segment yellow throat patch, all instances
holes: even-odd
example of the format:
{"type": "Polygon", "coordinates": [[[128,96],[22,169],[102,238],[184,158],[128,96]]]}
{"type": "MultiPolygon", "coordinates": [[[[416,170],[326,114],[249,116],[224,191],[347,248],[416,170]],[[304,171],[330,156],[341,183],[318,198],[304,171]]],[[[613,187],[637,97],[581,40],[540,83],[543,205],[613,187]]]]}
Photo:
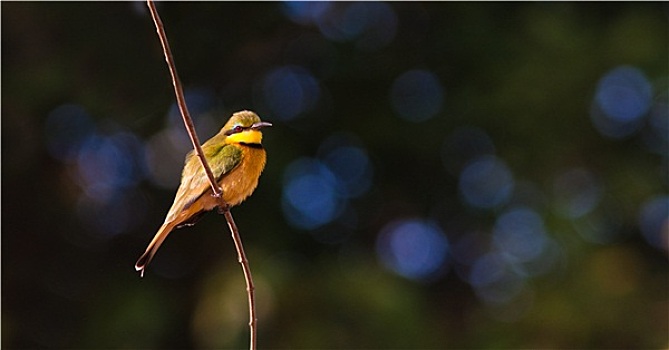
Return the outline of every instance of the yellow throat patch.
{"type": "Polygon", "coordinates": [[[246,130],[241,132],[230,135],[226,137],[225,142],[229,144],[232,143],[261,144],[262,140],[262,133],[257,130],[246,130]]]}

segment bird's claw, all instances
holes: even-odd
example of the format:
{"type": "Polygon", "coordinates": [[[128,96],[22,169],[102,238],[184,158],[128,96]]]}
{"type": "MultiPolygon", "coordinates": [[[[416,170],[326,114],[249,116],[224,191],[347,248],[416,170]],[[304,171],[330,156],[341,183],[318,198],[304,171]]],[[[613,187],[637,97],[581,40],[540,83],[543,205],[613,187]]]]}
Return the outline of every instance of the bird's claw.
{"type": "Polygon", "coordinates": [[[222,206],[218,206],[218,213],[221,214],[225,214],[225,213],[230,211],[231,206],[230,205],[226,203],[226,204],[222,206]]]}

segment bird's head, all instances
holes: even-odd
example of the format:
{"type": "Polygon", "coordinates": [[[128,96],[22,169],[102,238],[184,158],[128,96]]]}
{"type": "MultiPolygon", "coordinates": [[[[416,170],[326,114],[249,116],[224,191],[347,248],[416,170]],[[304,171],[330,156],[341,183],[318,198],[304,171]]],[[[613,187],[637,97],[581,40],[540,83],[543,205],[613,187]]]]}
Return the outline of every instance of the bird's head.
{"type": "Polygon", "coordinates": [[[260,130],[264,127],[272,126],[272,124],[268,122],[264,122],[253,112],[244,110],[234,113],[232,116],[224,126],[223,131],[226,136],[225,143],[261,144],[262,138],[262,134],[260,130]]]}

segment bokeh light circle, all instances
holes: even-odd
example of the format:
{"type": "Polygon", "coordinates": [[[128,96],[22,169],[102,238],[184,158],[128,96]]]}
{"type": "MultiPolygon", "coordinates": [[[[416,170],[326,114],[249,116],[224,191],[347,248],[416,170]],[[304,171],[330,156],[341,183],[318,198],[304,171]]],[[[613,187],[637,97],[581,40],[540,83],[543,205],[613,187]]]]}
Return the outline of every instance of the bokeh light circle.
{"type": "Polygon", "coordinates": [[[75,161],[82,145],[95,131],[95,124],[88,112],[81,106],[74,104],[64,104],[55,108],[48,114],[44,127],[47,148],[51,156],[61,161],[70,163],[75,161]]]}
{"type": "Polygon", "coordinates": [[[397,30],[397,15],[391,6],[383,2],[283,2],[282,7],[283,13],[293,22],[303,25],[315,25],[323,36],[331,41],[344,42],[354,41],[358,49],[366,51],[377,50],[386,46],[394,40],[397,30]]]}
{"type": "Polygon", "coordinates": [[[669,251],[669,196],[663,195],[654,197],[646,201],[642,206],[639,212],[638,218],[639,226],[644,237],[649,244],[657,248],[665,251],[669,251]]]}
{"type": "Polygon", "coordinates": [[[310,158],[301,158],[294,161],[285,170],[282,200],[282,206],[284,213],[290,224],[298,228],[308,230],[315,229],[333,221],[339,215],[343,208],[343,201],[336,191],[337,185],[335,176],[323,163],[318,160],[310,158]]]}
{"type": "Polygon", "coordinates": [[[514,297],[518,296],[525,287],[525,279],[516,273],[513,268],[501,253],[497,252],[491,252],[480,257],[473,265],[470,272],[469,281],[479,298],[486,303],[496,305],[510,303],[514,297]]]}
{"type": "Polygon", "coordinates": [[[507,202],[512,194],[515,183],[511,172],[505,163],[500,159],[494,156],[488,155],[474,159],[461,172],[458,186],[465,203],[473,207],[485,209],[493,208],[501,205],[507,202]]]}
{"type": "Polygon", "coordinates": [[[517,262],[528,262],[535,259],[543,253],[546,242],[546,235],[543,220],[536,211],[523,207],[519,207],[507,211],[498,217],[493,232],[493,237],[496,244],[500,251],[507,257],[517,262]]]}
{"type": "Polygon", "coordinates": [[[320,98],[321,92],[317,79],[309,72],[305,68],[298,66],[283,66],[270,71],[266,76],[262,84],[262,89],[264,101],[271,111],[272,115],[281,120],[286,121],[290,121],[304,113],[308,112],[315,107],[320,98]]]}
{"type": "Polygon", "coordinates": [[[421,280],[430,278],[441,272],[446,262],[449,246],[447,238],[438,226],[431,222],[415,218],[392,221],[384,226],[377,237],[376,249],[379,260],[386,268],[408,279],[421,280]]]}
{"type": "Polygon", "coordinates": [[[353,146],[344,146],[335,148],[324,157],[324,162],[335,176],[337,181],[337,189],[339,194],[345,197],[357,197],[367,192],[371,185],[372,181],[372,170],[369,158],[367,154],[363,149],[353,146]]]}
{"type": "Polygon", "coordinates": [[[392,85],[390,93],[390,101],[393,108],[397,115],[405,120],[415,122],[423,122],[433,117],[441,111],[443,105],[444,93],[441,83],[434,73],[426,70],[411,70],[402,74],[396,78],[392,85]]]}
{"type": "Polygon", "coordinates": [[[591,172],[582,168],[575,168],[558,175],[553,184],[554,192],[556,199],[556,204],[558,212],[563,216],[574,219],[579,218],[591,212],[597,205],[601,198],[602,191],[600,185],[591,172]]]}
{"type": "Polygon", "coordinates": [[[595,99],[598,104],[604,113],[611,118],[618,121],[625,122],[640,118],[649,109],[652,96],[652,91],[651,84],[643,73],[637,68],[627,66],[623,66],[614,69],[606,74],[599,82],[595,99]]]}
{"type": "Polygon", "coordinates": [[[90,197],[100,200],[106,200],[112,196],[120,189],[136,186],[145,175],[144,144],[133,134],[123,132],[109,136],[93,135],[83,142],[81,149],[77,157],[77,165],[78,183],[90,197]]]}
{"type": "Polygon", "coordinates": [[[612,70],[599,80],[595,94],[591,116],[593,124],[602,135],[613,138],[624,138],[637,132],[642,124],[642,118],[649,110],[651,106],[653,93],[651,84],[645,75],[639,69],[629,66],[621,66],[612,70]]]}

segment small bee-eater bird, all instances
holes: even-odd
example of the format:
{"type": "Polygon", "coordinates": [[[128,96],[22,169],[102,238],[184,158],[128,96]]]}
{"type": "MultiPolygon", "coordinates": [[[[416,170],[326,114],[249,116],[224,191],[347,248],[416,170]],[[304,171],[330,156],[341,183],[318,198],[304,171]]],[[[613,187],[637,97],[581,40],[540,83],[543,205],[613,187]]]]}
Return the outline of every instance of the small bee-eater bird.
{"type": "MultiPolygon", "coordinates": [[[[208,140],[202,145],[202,149],[213,174],[221,188],[224,201],[230,207],[239,204],[252,194],[258,183],[259,177],[266,163],[266,153],[261,143],[262,139],[261,129],[273,124],[264,122],[254,113],[250,111],[241,111],[234,114],[217,134],[208,140]]],[[[209,180],[196,153],[192,150],[186,156],[180,184],[172,206],[169,211],[164,222],[148,246],[146,250],[136,262],[135,269],[143,276],[145,268],[152,259],[160,246],[173,229],[192,225],[206,212],[218,207],[218,200],[214,197],[209,180]]]]}

